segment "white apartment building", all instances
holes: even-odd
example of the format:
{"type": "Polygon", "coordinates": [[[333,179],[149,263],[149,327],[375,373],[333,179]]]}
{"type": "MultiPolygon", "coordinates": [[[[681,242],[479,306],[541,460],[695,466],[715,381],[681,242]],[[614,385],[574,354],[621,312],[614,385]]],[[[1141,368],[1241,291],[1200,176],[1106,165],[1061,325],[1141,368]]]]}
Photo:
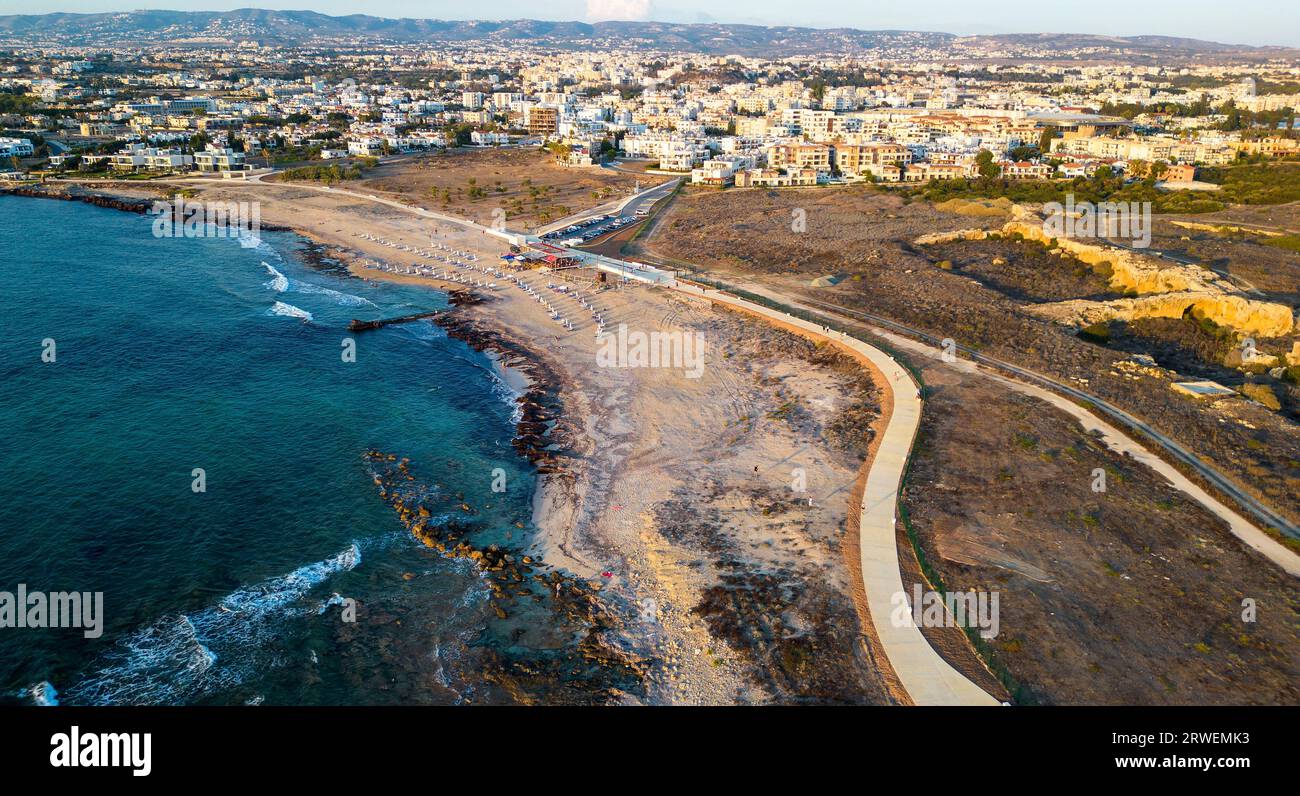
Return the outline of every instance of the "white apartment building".
{"type": "Polygon", "coordinates": [[[471,142],[476,145],[484,146],[493,145],[503,145],[509,143],[509,137],[506,133],[500,132],[488,132],[475,130],[471,132],[471,142]]]}
{"type": "Polygon", "coordinates": [[[440,132],[418,130],[405,135],[389,134],[382,139],[393,149],[401,151],[426,150],[432,148],[441,148],[446,146],[447,142],[445,135],[440,132]]]}
{"type": "Polygon", "coordinates": [[[760,96],[749,96],[736,99],[736,106],[739,111],[752,114],[757,113],[765,114],[773,108],[773,103],[769,98],[760,96]]]}
{"type": "Polygon", "coordinates": [[[644,134],[626,136],[620,144],[627,155],[659,159],[661,168],[672,171],[689,171],[708,157],[708,151],[702,139],[688,138],[679,134],[666,132],[649,132],[644,134]]]}
{"type": "Polygon", "coordinates": [[[1235,155],[1233,149],[1222,141],[1182,141],[1169,137],[1114,138],[1105,136],[1056,139],[1052,143],[1051,152],[1108,159],[1158,161],[1218,165],[1231,162],[1235,155]]]}
{"type": "Polygon", "coordinates": [[[750,169],[756,167],[755,158],[748,156],[721,156],[703,162],[700,167],[691,170],[691,184],[698,184],[724,186],[733,183],[735,174],[742,169],[750,169]]]}
{"type": "Polygon", "coordinates": [[[688,144],[678,149],[674,149],[664,152],[660,155],[660,169],[668,171],[683,172],[688,172],[708,158],[710,153],[706,147],[688,144]]]}
{"type": "Polygon", "coordinates": [[[383,150],[383,140],[376,137],[362,137],[364,138],[353,139],[348,141],[348,152],[351,155],[364,156],[377,156],[381,154],[383,150]]]}
{"type": "Polygon", "coordinates": [[[29,139],[24,139],[5,137],[0,137],[0,158],[21,157],[31,157],[34,152],[33,145],[29,139]]]}
{"type": "Polygon", "coordinates": [[[111,169],[124,171],[182,170],[194,166],[194,156],[183,153],[177,148],[166,149],[151,147],[141,144],[135,144],[113,155],[110,163],[111,169]]]}
{"type": "Polygon", "coordinates": [[[244,152],[237,152],[228,147],[218,147],[210,145],[194,156],[194,164],[200,172],[218,172],[241,171],[247,169],[244,152]]]}

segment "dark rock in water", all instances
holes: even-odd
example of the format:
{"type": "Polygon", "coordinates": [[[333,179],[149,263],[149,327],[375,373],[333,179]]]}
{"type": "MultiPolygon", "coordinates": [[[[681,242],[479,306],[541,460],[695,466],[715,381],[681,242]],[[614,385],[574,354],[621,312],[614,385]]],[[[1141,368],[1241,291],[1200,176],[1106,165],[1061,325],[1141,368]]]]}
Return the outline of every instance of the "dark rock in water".
{"type": "Polygon", "coordinates": [[[557,434],[556,429],[563,417],[562,405],[558,393],[559,379],[540,354],[519,341],[510,338],[502,331],[490,328],[467,317],[454,313],[445,313],[435,317],[435,323],[445,329],[450,337],[464,341],[477,350],[494,352],[503,364],[524,374],[530,382],[525,394],[516,398],[519,414],[513,446],[519,454],[535,464],[545,459],[544,470],[539,468],[538,473],[553,474],[563,471],[557,452],[557,443],[563,443],[562,434],[557,434]]]}
{"type": "MultiPolygon", "coordinates": [[[[618,624],[617,616],[585,582],[559,571],[538,572],[535,560],[517,548],[496,543],[481,545],[474,540],[479,528],[468,519],[430,522],[441,513],[423,503],[429,495],[405,480],[410,469],[406,460],[396,463],[395,456],[372,449],[361,455],[370,465],[378,492],[415,539],[444,557],[472,561],[492,594],[488,604],[497,621],[536,624],[536,612],[543,611],[549,617],[543,622],[571,641],[543,649],[515,646],[503,650],[490,642],[482,648],[490,659],[481,674],[486,680],[504,688],[518,702],[535,702],[543,694],[546,702],[600,704],[613,701],[623,694],[643,695],[648,661],[608,641],[618,624]]],[[[518,640],[518,626],[507,625],[496,630],[518,640]]]]}
{"type": "Polygon", "coordinates": [[[0,190],[8,194],[32,198],[52,199],[66,201],[77,201],[104,208],[121,210],[141,214],[147,213],[153,206],[154,201],[146,199],[137,199],[84,192],[80,190],[74,191],[64,187],[30,186],[19,186],[0,190]]]}
{"type": "Polygon", "coordinates": [[[471,306],[485,302],[484,297],[468,289],[450,290],[448,296],[449,303],[454,306],[471,306]]]}
{"type": "Polygon", "coordinates": [[[391,325],[399,324],[436,317],[442,310],[436,310],[392,318],[367,321],[352,319],[348,326],[348,330],[354,332],[372,330],[391,325]]]}
{"type": "Polygon", "coordinates": [[[338,258],[327,256],[332,250],[325,245],[314,241],[308,240],[303,244],[300,255],[305,264],[317,271],[348,279],[355,279],[359,278],[351,272],[347,265],[338,258]]]}

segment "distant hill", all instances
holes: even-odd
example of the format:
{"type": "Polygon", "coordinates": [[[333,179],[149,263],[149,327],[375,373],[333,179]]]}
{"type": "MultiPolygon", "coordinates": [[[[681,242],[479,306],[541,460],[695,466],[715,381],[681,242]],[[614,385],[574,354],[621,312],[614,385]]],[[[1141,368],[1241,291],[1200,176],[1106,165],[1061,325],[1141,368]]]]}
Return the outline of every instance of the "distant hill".
{"type": "Polygon", "coordinates": [[[960,38],[956,41],[959,46],[967,42],[983,48],[1000,45],[1008,46],[1075,50],[1088,48],[1153,53],[1228,53],[1258,51],[1277,51],[1285,48],[1232,45],[1196,39],[1151,35],[1123,37],[1087,34],[1036,33],[1032,34],[997,34],[960,38]]]}
{"type": "Polygon", "coordinates": [[[150,10],[115,13],[63,13],[0,16],[0,40],[12,44],[60,43],[89,46],[118,44],[253,41],[266,44],[483,42],[503,44],[524,42],[571,49],[602,43],[644,48],[718,54],[776,55],[834,53],[951,51],[967,55],[1013,51],[1038,51],[1047,56],[1090,48],[1102,55],[1189,56],[1219,54],[1272,56],[1293,51],[1160,36],[1114,37],[1079,34],[1016,34],[962,37],[940,32],[874,31],[708,23],[684,24],[653,22],[555,22],[534,20],[486,21],[450,21],[430,19],[391,19],[365,15],[331,16],[310,11],[281,11],[249,8],[225,12],[193,12],[150,10]]]}

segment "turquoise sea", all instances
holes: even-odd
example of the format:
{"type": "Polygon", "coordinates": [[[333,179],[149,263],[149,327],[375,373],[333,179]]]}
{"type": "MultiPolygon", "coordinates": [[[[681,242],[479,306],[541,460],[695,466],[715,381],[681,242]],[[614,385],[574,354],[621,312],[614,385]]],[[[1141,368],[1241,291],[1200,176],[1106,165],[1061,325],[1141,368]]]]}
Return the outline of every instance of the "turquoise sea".
{"type": "Polygon", "coordinates": [[[410,473],[450,517],[468,502],[479,535],[512,544],[526,535],[533,474],[511,449],[513,396],[484,357],[426,320],[352,335],[346,322],[446,307],[445,294],[421,288],[368,283],[311,263],[302,256],[305,242],[291,233],[263,232],[258,240],[153,238],[150,218],[76,203],[0,196],[0,422],[0,590],[103,592],[104,635],[88,640],[79,629],[0,628],[0,678],[6,700],[68,704],[278,704],[505,703],[549,697],[501,687],[493,669],[563,655],[570,638],[562,631],[525,633],[494,620],[483,581],[467,561],[445,559],[414,541],[380,497],[365,452],[374,449],[410,458],[410,473]],[[362,607],[357,622],[342,621],[347,599],[362,607]],[[343,362],[343,339],[356,339],[356,362],[343,362]],[[507,490],[491,492],[494,469],[505,470],[507,490]],[[204,470],[206,492],[193,491],[195,467],[204,470]],[[55,361],[42,361],[46,340],[54,341],[55,361]]]}

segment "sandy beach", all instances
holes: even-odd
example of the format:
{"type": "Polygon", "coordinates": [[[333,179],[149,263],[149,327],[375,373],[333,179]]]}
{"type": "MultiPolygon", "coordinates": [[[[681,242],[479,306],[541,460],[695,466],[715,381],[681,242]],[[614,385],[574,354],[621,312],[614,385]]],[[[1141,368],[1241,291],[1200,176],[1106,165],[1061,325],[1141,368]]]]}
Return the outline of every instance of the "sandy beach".
{"type": "MultiPolygon", "coordinates": [[[[322,247],[320,255],[339,262],[358,278],[417,282],[441,289],[466,289],[465,283],[380,269],[424,265],[497,287],[472,287],[484,301],[451,310],[457,322],[541,363],[556,376],[555,393],[563,412],[551,432],[559,471],[541,475],[535,494],[531,557],[595,584],[625,619],[618,643],[649,660],[645,700],[661,704],[716,704],[786,702],[895,704],[908,702],[870,629],[856,567],[855,507],[882,397],[860,364],[843,352],[705,301],[634,285],[552,290],[549,276],[531,271],[516,274],[573,325],[572,331],[521,286],[478,269],[499,267],[506,244],[481,232],[417,217],[360,199],[286,185],[188,184],[202,201],[260,200],[263,223],[290,227],[322,247]],[[595,312],[609,328],[698,334],[705,344],[704,366],[694,379],[681,367],[600,367],[595,312]],[[462,268],[430,261],[416,252],[438,246],[461,252],[462,268]]],[[[529,386],[523,373],[502,376],[517,392],[529,386]]]]}

